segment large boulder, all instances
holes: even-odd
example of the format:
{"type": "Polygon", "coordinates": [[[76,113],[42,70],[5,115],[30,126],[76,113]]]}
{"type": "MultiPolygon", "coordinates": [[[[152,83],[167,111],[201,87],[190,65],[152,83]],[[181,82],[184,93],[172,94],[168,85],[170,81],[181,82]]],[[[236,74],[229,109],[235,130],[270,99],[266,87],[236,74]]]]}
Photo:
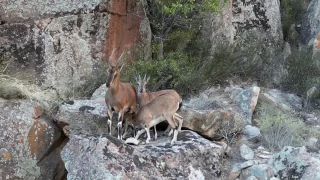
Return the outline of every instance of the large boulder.
{"type": "Polygon", "coordinates": [[[302,110],[302,98],[294,94],[282,92],[282,91],[275,89],[264,89],[260,94],[259,98],[261,103],[266,103],[272,106],[278,107],[280,109],[286,112],[293,112],[302,110]]]}
{"type": "Polygon", "coordinates": [[[320,31],[320,0],[312,0],[309,5],[307,10],[306,14],[302,20],[301,29],[301,33],[300,39],[303,45],[313,46],[314,41],[320,31]]]}
{"type": "Polygon", "coordinates": [[[304,147],[294,147],[288,146],[283,148],[280,152],[276,154],[270,159],[269,164],[270,164],[274,167],[275,171],[280,179],[291,179],[312,180],[320,179],[320,158],[319,154],[316,154],[307,152],[306,148],[304,147]]]}
{"type": "Polygon", "coordinates": [[[62,98],[77,97],[76,92],[80,91],[84,84],[88,83],[95,88],[99,82],[105,74],[105,65],[113,49],[116,49],[116,57],[124,50],[130,50],[132,57],[137,55],[136,51],[144,52],[144,58],[148,58],[150,51],[151,33],[148,20],[143,14],[142,5],[136,0],[131,0],[127,1],[123,0],[118,1],[114,0],[98,0],[90,1],[82,0],[76,3],[70,0],[64,1],[59,0],[49,1],[12,1],[6,0],[1,2],[0,13],[0,68],[10,75],[33,81],[44,88],[55,88],[62,98]]]}
{"type": "Polygon", "coordinates": [[[259,79],[268,85],[273,83],[280,84],[284,72],[285,64],[285,58],[283,52],[283,38],[280,8],[280,0],[256,0],[252,1],[236,0],[228,0],[222,9],[221,12],[215,13],[204,22],[203,40],[207,40],[210,36],[211,50],[212,55],[223,53],[230,53],[230,56],[241,62],[240,64],[246,67],[252,67],[248,71],[259,69],[255,75],[259,79]]]}
{"type": "Polygon", "coordinates": [[[262,147],[255,150],[255,155],[253,160],[249,160],[244,162],[234,164],[230,172],[229,179],[233,180],[239,177],[241,179],[248,179],[249,177],[253,177],[259,179],[270,179],[274,178],[283,179],[292,179],[311,180],[315,180],[320,178],[319,167],[320,169],[320,157],[319,153],[309,152],[305,146],[299,147],[285,146],[280,152],[276,152],[272,154],[262,147]]]}
{"type": "Polygon", "coordinates": [[[217,45],[233,43],[240,43],[245,40],[251,38],[250,35],[254,35],[254,37],[258,39],[265,38],[272,41],[276,41],[281,40],[283,36],[281,23],[280,4],[279,0],[258,0],[254,1],[228,0],[222,9],[222,11],[211,16],[208,26],[210,27],[210,31],[213,42],[213,47],[216,47],[217,45]]]}
{"type": "Polygon", "coordinates": [[[126,145],[121,141],[111,136],[100,137],[83,135],[72,135],[68,143],[62,152],[62,158],[65,163],[68,174],[68,179],[81,179],[85,178],[90,179],[221,179],[221,167],[219,161],[219,157],[223,151],[223,147],[207,140],[195,133],[190,131],[182,131],[178,136],[178,143],[174,145],[170,145],[170,138],[162,136],[156,141],[152,141],[151,144],[135,146],[126,145]]]}
{"type": "Polygon", "coordinates": [[[65,168],[60,156],[60,152],[66,142],[66,139],[61,130],[47,117],[42,113],[42,109],[36,103],[25,100],[6,100],[0,99],[0,175],[0,179],[53,179],[54,177],[57,179],[61,179],[66,176],[65,168]]]}
{"type": "MultiPolygon", "coordinates": [[[[63,125],[59,127],[61,127],[67,135],[77,135],[81,134],[100,135],[108,132],[107,123],[107,109],[104,101],[86,100],[75,100],[65,103],[63,103],[60,107],[58,112],[55,117],[55,121],[56,121],[58,125],[63,125]]],[[[116,134],[116,127],[117,123],[112,123],[113,127],[112,131],[115,136],[116,134]]]]}
{"type": "Polygon", "coordinates": [[[240,132],[247,124],[251,124],[252,116],[256,106],[260,90],[260,88],[255,86],[242,88],[237,86],[232,86],[224,89],[212,88],[203,92],[197,97],[192,98],[189,102],[183,102],[183,106],[180,111],[179,114],[183,116],[184,120],[183,123],[183,127],[197,132],[204,136],[215,139],[223,137],[226,138],[231,138],[232,134],[240,132]]]}

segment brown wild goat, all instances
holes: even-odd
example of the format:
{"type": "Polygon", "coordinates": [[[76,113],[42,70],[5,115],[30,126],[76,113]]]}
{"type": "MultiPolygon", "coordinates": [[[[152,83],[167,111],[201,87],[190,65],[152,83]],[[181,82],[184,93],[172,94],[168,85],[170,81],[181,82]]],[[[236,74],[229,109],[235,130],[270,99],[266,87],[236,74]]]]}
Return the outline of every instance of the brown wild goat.
{"type": "Polygon", "coordinates": [[[174,131],[174,135],[171,144],[175,143],[177,140],[178,131],[178,127],[175,122],[174,117],[174,115],[179,108],[179,100],[175,97],[170,94],[162,94],[153,99],[152,101],[145,105],[140,108],[137,114],[135,114],[133,119],[130,119],[132,125],[133,123],[134,127],[142,128],[142,130],[138,131],[137,136],[134,138],[138,139],[140,135],[144,133],[146,130],[148,136],[146,142],[148,144],[151,138],[150,135],[150,128],[154,126],[163,121],[167,120],[167,121],[173,130],[174,131]]]}
{"type": "MultiPolygon", "coordinates": [[[[169,90],[162,90],[154,92],[146,92],[146,86],[150,78],[151,77],[146,78],[146,74],[142,80],[140,75],[140,73],[137,78],[136,76],[136,81],[138,85],[138,103],[139,107],[142,107],[147,104],[155,98],[161,95],[165,94],[169,94],[176,98],[179,102],[180,104],[182,100],[180,96],[176,91],[171,89],[169,90]]],[[[177,113],[175,113],[174,116],[175,121],[178,121],[179,127],[179,131],[181,131],[183,120],[182,116],[181,116],[177,113]]],[[[157,135],[156,126],[154,126],[155,134],[155,139],[157,139],[157,135]]],[[[170,125],[169,125],[166,131],[169,129],[170,129],[170,125]]],[[[170,135],[172,131],[170,131],[169,135],[170,135]]]]}
{"type": "Polygon", "coordinates": [[[120,74],[123,64],[118,61],[121,60],[122,54],[115,65],[111,62],[114,54],[114,49],[109,59],[109,63],[108,74],[106,82],[106,86],[107,88],[105,98],[106,106],[107,104],[108,114],[109,134],[111,135],[111,127],[112,122],[113,112],[118,112],[118,139],[122,140],[122,136],[125,136],[127,132],[128,123],[124,122],[124,117],[130,118],[136,112],[137,100],[136,90],[132,84],[120,82],[120,74]],[[123,135],[123,122],[125,126],[125,131],[123,135]]]}

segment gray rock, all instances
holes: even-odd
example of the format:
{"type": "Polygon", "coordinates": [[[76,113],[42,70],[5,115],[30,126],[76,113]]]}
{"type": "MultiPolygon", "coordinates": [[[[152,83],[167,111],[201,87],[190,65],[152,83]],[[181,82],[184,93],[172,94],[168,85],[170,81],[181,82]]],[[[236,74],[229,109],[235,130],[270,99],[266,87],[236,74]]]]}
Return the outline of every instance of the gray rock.
{"type": "Polygon", "coordinates": [[[290,94],[282,92],[281,91],[276,89],[271,89],[273,90],[266,90],[262,93],[260,94],[259,98],[261,102],[267,103],[271,105],[275,106],[283,110],[288,112],[299,111],[302,109],[302,99],[296,95],[294,94],[290,94]]]}
{"type": "Polygon", "coordinates": [[[60,152],[66,142],[66,139],[59,128],[43,113],[37,103],[26,100],[5,100],[0,98],[0,179],[53,179],[54,176],[58,179],[62,179],[65,175],[65,168],[60,156],[60,152]]]}
{"type": "Polygon", "coordinates": [[[254,176],[251,176],[246,179],[247,180],[258,180],[258,178],[254,176]]]}
{"type": "Polygon", "coordinates": [[[235,88],[232,93],[231,98],[240,108],[245,116],[248,123],[251,124],[252,116],[256,106],[260,91],[260,88],[255,86],[256,87],[248,88],[250,89],[235,88]]]}
{"type": "Polygon", "coordinates": [[[239,132],[243,128],[245,124],[245,120],[241,114],[227,110],[217,110],[203,111],[199,111],[188,108],[183,108],[178,112],[183,118],[183,127],[184,127],[199,133],[207,137],[215,139],[216,138],[220,139],[222,135],[225,136],[231,137],[233,133],[239,132]]]}
{"type": "Polygon", "coordinates": [[[206,179],[221,179],[221,168],[218,160],[223,151],[223,147],[216,144],[205,139],[193,132],[189,131],[182,131],[178,136],[178,143],[174,145],[170,145],[170,137],[161,137],[147,145],[132,146],[124,144],[122,141],[110,136],[102,137],[98,137],[83,135],[72,135],[68,143],[62,152],[62,158],[65,163],[68,174],[68,179],[80,179],[84,178],[91,179],[113,179],[117,178],[121,179],[125,178],[132,179],[206,179]]]}
{"type": "Polygon", "coordinates": [[[244,135],[244,136],[246,139],[250,139],[256,137],[260,135],[260,129],[254,126],[248,125],[242,130],[242,131],[244,135]]]}
{"type": "MultiPolygon", "coordinates": [[[[68,124],[68,130],[70,135],[88,134],[93,135],[101,135],[108,132],[107,125],[107,109],[104,101],[94,100],[75,100],[61,105],[58,112],[55,117],[58,124],[68,124]]],[[[112,131],[115,136],[116,134],[116,123],[112,123],[113,127],[112,131]]]]}
{"type": "Polygon", "coordinates": [[[254,153],[251,148],[244,144],[241,146],[240,147],[240,154],[242,158],[246,160],[250,160],[254,158],[254,153]]]}
{"type": "Polygon", "coordinates": [[[320,0],[312,0],[309,5],[306,14],[302,20],[301,29],[301,34],[300,38],[301,42],[305,45],[313,46],[314,40],[319,32],[320,26],[320,0]]]}
{"type": "Polygon", "coordinates": [[[243,170],[241,175],[241,179],[246,179],[252,176],[253,176],[260,180],[268,180],[272,177],[274,177],[274,174],[273,167],[267,164],[257,164],[259,165],[254,165],[248,168],[243,170]]]}
{"type": "Polygon", "coordinates": [[[103,101],[105,100],[105,96],[106,92],[107,89],[105,84],[102,84],[99,88],[95,90],[90,99],[92,100],[103,101]]]}
{"type": "Polygon", "coordinates": [[[320,158],[319,154],[315,154],[309,153],[307,152],[305,147],[297,147],[297,148],[289,146],[285,146],[279,153],[273,155],[273,157],[269,160],[269,164],[274,167],[274,169],[280,179],[285,179],[292,178],[304,180],[313,180],[320,179],[320,158]]]}
{"type": "Polygon", "coordinates": [[[280,0],[257,0],[253,1],[233,0],[234,1],[229,0],[219,13],[215,13],[205,21],[204,26],[206,33],[203,38],[205,41],[209,36],[212,44],[211,50],[212,54],[221,50],[220,46],[224,48],[235,45],[240,46],[235,50],[238,51],[244,49],[243,53],[241,54],[241,58],[237,57],[239,61],[243,61],[243,63],[264,69],[260,71],[261,73],[260,80],[262,79],[270,83],[276,82],[278,85],[281,81],[285,67],[285,62],[281,51],[283,44],[283,37],[280,8],[280,0]],[[247,51],[248,47],[254,49],[254,51],[247,51]]]}

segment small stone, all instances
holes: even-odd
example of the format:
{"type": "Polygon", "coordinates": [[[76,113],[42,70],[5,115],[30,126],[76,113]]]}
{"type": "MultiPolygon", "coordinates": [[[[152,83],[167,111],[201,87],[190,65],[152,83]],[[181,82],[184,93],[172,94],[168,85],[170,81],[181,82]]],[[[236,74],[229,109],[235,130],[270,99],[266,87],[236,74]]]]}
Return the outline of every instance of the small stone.
{"type": "Polygon", "coordinates": [[[248,125],[242,130],[242,131],[246,139],[250,139],[256,137],[260,135],[260,129],[254,126],[248,125]]]}
{"type": "Polygon", "coordinates": [[[254,153],[251,148],[244,144],[240,147],[240,153],[241,157],[247,160],[250,160],[254,158],[254,153]]]}
{"type": "Polygon", "coordinates": [[[246,179],[247,180],[258,180],[258,178],[254,176],[251,176],[246,179]]]}

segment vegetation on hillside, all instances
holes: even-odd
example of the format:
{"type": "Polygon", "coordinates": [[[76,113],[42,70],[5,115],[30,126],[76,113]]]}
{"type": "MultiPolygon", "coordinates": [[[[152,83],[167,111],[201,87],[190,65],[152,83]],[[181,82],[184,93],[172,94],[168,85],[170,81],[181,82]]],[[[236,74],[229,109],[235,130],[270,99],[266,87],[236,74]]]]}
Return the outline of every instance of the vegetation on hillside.
{"type": "Polygon", "coordinates": [[[267,104],[260,104],[257,108],[257,117],[256,122],[262,133],[262,135],[266,143],[266,146],[272,150],[281,150],[285,146],[299,146],[306,145],[306,139],[309,137],[320,137],[318,132],[314,129],[307,126],[303,121],[296,117],[287,114],[283,112],[275,106],[271,106],[267,104]]]}

